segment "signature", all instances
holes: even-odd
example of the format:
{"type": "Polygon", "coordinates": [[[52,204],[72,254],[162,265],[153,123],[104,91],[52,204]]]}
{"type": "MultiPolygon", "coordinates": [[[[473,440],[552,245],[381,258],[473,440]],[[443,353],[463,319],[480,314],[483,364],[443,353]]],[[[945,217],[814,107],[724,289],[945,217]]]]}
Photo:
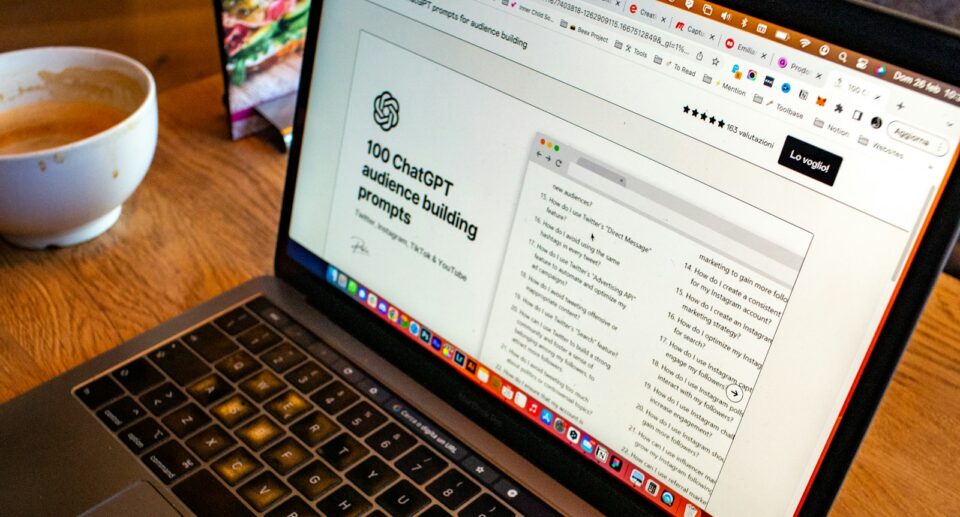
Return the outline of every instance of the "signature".
{"type": "Polygon", "coordinates": [[[351,250],[355,254],[369,255],[369,251],[363,239],[354,235],[351,239],[352,239],[351,250]]]}

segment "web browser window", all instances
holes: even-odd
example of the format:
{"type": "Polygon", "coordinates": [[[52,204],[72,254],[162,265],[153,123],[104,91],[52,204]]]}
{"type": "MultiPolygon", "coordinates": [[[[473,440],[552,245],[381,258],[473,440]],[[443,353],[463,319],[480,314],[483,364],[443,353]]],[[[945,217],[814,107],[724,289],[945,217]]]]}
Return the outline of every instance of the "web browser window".
{"type": "Polygon", "coordinates": [[[325,1],[290,225],[291,253],[307,264],[318,256],[331,265],[319,273],[372,311],[512,407],[672,515],[782,515],[798,508],[956,157],[960,118],[957,90],[922,76],[709,3],[602,0],[325,1]]]}

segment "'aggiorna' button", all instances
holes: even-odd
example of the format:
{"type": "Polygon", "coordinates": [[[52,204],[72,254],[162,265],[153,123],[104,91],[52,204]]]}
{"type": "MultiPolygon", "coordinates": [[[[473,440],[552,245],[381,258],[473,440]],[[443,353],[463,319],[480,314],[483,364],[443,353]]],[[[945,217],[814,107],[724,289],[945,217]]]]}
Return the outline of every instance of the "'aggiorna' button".
{"type": "Polygon", "coordinates": [[[839,156],[800,140],[791,136],[787,136],[778,161],[779,164],[828,185],[833,186],[843,159],[839,156]]]}

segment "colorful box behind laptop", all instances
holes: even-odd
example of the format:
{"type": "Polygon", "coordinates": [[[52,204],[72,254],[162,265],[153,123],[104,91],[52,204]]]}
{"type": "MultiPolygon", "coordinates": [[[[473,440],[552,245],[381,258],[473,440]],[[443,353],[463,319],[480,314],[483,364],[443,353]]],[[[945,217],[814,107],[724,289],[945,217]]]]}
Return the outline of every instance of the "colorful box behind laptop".
{"type": "Polygon", "coordinates": [[[285,138],[289,137],[293,110],[283,110],[286,104],[294,105],[299,79],[303,47],[311,0],[214,0],[218,21],[218,32],[222,45],[221,53],[226,87],[225,100],[229,114],[232,138],[239,139],[274,124],[285,138]],[[289,111],[289,120],[276,112],[289,111]]]}

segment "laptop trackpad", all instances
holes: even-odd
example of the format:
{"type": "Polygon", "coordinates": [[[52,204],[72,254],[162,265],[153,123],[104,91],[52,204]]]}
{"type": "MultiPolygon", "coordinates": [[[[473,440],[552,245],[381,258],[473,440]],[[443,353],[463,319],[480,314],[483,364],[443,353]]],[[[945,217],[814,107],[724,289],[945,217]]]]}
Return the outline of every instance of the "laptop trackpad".
{"type": "Polygon", "coordinates": [[[124,517],[132,515],[140,515],[180,517],[180,513],[175,510],[150,484],[144,481],[138,481],[123,490],[113,495],[81,514],[81,517],[124,517]]]}

